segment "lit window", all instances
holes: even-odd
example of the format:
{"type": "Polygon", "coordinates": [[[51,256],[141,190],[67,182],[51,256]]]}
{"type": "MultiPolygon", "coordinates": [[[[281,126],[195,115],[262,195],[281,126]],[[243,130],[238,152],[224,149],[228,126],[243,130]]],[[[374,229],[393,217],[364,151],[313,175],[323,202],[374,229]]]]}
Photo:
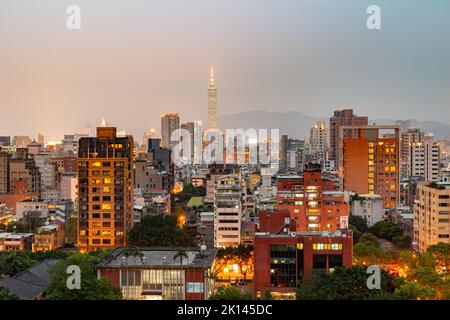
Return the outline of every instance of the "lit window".
{"type": "Polygon", "coordinates": [[[105,178],[103,182],[105,183],[103,184],[111,184],[111,179],[109,178],[105,178]]]}
{"type": "Polygon", "coordinates": [[[92,167],[100,167],[101,166],[101,162],[97,161],[96,162],[92,162],[92,167]]]}
{"type": "Polygon", "coordinates": [[[102,204],[102,209],[105,210],[111,210],[111,205],[109,204],[102,204]]]}

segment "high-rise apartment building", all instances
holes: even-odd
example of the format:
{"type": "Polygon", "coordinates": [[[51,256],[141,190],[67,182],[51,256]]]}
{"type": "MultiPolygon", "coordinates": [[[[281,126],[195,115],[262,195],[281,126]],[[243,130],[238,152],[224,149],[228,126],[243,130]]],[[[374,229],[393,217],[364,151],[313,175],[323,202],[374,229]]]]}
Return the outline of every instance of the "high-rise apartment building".
{"type": "Polygon", "coordinates": [[[422,142],[425,136],[424,132],[419,129],[415,128],[411,128],[413,129],[408,129],[404,132],[401,133],[401,143],[400,160],[402,165],[405,169],[404,171],[406,176],[407,169],[406,165],[409,159],[412,145],[417,142],[422,142]]]}
{"type": "Polygon", "coordinates": [[[340,131],[340,136],[341,156],[339,160],[339,172],[340,176],[343,180],[343,190],[349,191],[353,191],[359,194],[368,194],[372,195],[377,194],[383,198],[385,209],[391,208],[395,208],[399,202],[399,134],[400,126],[364,126],[360,127],[352,126],[341,126],[340,131]],[[346,134],[346,131],[351,131],[353,134],[346,134]]]}
{"type": "Polygon", "coordinates": [[[10,163],[11,155],[8,153],[4,152],[0,152],[0,194],[5,193],[9,193],[10,191],[10,163]]]}
{"type": "Polygon", "coordinates": [[[326,127],[325,122],[321,121],[317,122],[316,122],[314,126],[310,129],[310,140],[309,138],[310,149],[312,153],[320,153],[324,154],[325,153],[327,149],[328,131],[326,127]]]}
{"type": "Polygon", "coordinates": [[[82,252],[99,250],[126,245],[126,235],[133,223],[133,182],[134,178],[133,167],[133,151],[134,145],[132,136],[122,137],[117,137],[116,128],[112,127],[97,127],[97,137],[89,138],[81,138],[79,142],[78,158],[78,208],[79,212],[78,233],[78,246],[82,252]]]}
{"type": "Polygon", "coordinates": [[[433,137],[425,137],[422,141],[413,143],[409,145],[409,154],[407,162],[407,175],[410,177],[420,177],[424,181],[428,182],[433,181],[439,181],[440,148],[437,142],[433,142],[433,137]]]}
{"type": "Polygon", "coordinates": [[[446,243],[450,243],[450,182],[438,182],[433,184],[427,184],[423,183],[418,185],[416,193],[417,197],[414,210],[414,243],[420,252],[424,252],[430,246],[441,242],[446,243]]]}
{"type": "Polygon", "coordinates": [[[172,133],[176,130],[180,128],[180,118],[178,113],[166,113],[168,114],[163,114],[161,117],[161,129],[162,143],[162,147],[171,149],[179,142],[177,141],[173,141],[171,140],[172,136],[172,133]]]}
{"type": "Polygon", "coordinates": [[[217,127],[217,91],[216,82],[214,76],[214,70],[215,69],[211,68],[208,89],[208,129],[216,129],[217,127]]]}
{"type": "Polygon", "coordinates": [[[215,187],[214,202],[214,210],[215,214],[214,221],[214,237],[215,247],[219,247],[236,246],[240,244],[241,238],[242,205],[242,182],[239,175],[232,174],[230,175],[226,175],[218,179],[215,187]]]}
{"type": "MultiPolygon", "coordinates": [[[[335,160],[336,162],[339,158],[339,135],[341,126],[368,126],[368,117],[364,116],[357,116],[353,113],[353,109],[346,109],[334,111],[334,115],[330,119],[330,160],[335,160]]],[[[351,137],[355,135],[355,132],[349,131],[346,132],[347,137],[351,137]]]]}

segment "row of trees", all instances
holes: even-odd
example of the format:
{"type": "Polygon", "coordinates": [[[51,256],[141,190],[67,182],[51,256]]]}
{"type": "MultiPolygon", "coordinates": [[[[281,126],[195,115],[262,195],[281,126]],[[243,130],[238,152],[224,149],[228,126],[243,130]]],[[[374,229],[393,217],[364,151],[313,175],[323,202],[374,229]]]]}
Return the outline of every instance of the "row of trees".
{"type": "Polygon", "coordinates": [[[144,216],[142,220],[133,227],[128,234],[128,245],[141,247],[150,246],[161,246],[184,247],[196,246],[195,234],[188,230],[179,227],[176,216],[144,216]]]}
{"type": "Polygon", "coordinates": [[[403,234],[403,230],[398,225],[391,221],[387,220],[379,221],[369,228],[364,218],[357,216],[350,216],[349,222],[349,226],[352,230],[354,234],[354,243],[358,242],[359,237],[363,234],[368,233],[372,234],[378,238],[387,240],[395,244],[397,247],[402,248],[409,249],[411,245],[411,237],[403,234]]]}

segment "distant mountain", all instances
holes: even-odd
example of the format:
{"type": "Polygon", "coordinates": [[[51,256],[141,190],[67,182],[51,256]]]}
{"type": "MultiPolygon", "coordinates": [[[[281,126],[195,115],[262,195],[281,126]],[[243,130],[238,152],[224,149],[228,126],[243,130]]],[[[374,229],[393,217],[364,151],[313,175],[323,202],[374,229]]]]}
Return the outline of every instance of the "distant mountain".
{"type": "MultiPolygon", "coordinates": [[[[309,131],[316,121],[324,121],[328,124],[330,118],[324,117],[320,118],[306,115],[300,112],[291,111],[286,113],[263,111],[252,111],[248,112],[233,114],[219,117],[218,122],[220,129],[232,128],[230,129],[238,128],[249,129],[247,128],[264,129],[280,129],[280,134],[284,134],[301,139],[309,136],[309,131]]],[[[437,121],[418,121],[418,127],[428,133],[433,133],[437,139],[443,139],[450,134],[450,125],[437,121]]],[[[369,119],[370,123],[383,124],[394,124],[398,119],[369,119]]]]}

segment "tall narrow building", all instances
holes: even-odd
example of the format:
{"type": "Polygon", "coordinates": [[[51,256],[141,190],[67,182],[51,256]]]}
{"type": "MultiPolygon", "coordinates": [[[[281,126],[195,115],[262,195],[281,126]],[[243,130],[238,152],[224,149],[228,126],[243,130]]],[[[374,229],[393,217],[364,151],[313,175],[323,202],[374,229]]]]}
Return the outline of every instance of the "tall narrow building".
{"type": "Polygon", "coordinates": [[[217,89],[215,80],[214,75],[214,69],[212,68],[211,67],[210,74],[208,90],[208,129],[213,129],[217,128],[217,89]]]}
{"type": "Polygon", "coordinates": [[[399,134],[400,126],[342,126],[340,129],[340,147],[339,172],[340,176],[343,180],[343,190],[348,191],[353,191],[360,194],[380,195],[383,199],[385,209],[395,208],[399,202],[399,134]],[[346,131],[351,131],[353,134],[346,134],[346,131]]]}
{"type": "MultiPolygon", "coordinates": [[[[340,156],[339,153],[339,135],[341,126],[364,126],[368,125],[368,117],[364,116],[357,116],[353,113],[353,109],[346,109],[334,111],[334,115],[330,119],[330,159],[333,160],[338,161],[340,156]]],[[[347,130],[345,134],[349,137],[355,136],[355,131],[347,130]]]]}
{"type": "Polygon", "coordinates": [[[113,247],[125,246],[127,232],[133,225],[133,182],[134,178],[133,168],[134,164],[133,153],[133,140],[132,136],[122,137],[117,137],[116,127],[97,127],[97,137],[84,137],[79,140],[78,161],[78,197],[79,201],[78,244],[80,252],[88,252],[106,249],[113,247]]]}
{"type": "Polygon", "coordinates": [[[162,143],[162,147],[170,149],[171,149],[179,142],[176,140],[172,140],[172,135],[175,130],[180,129],[180,118],[178,113],[166,113],[161,116],[161,131],[162,143]]]}

